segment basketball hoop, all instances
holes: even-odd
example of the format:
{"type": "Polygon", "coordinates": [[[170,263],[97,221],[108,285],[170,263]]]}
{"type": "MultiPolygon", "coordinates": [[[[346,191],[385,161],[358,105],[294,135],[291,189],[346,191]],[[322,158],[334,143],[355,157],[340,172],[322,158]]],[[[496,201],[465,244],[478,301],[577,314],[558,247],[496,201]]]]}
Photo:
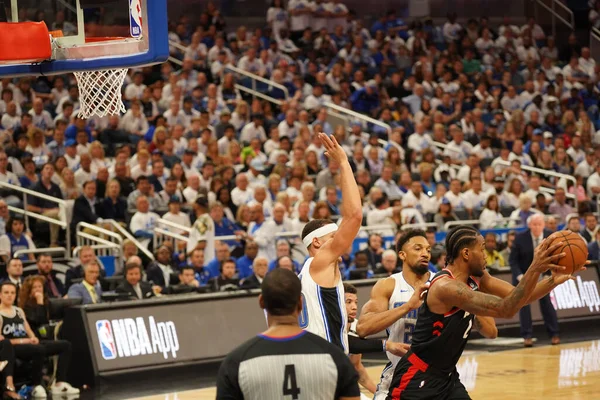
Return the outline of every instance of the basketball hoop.
{"type": "Polygon", "coordinates": [[[122,88],[128,69],[94,70],[90,71],[74,72],[78,85],[80,96],[80,108],[78,117],[87,119],[93,116],[103,117],[109,115],[117,115],[127,112],[122,101],[122,88]]]}

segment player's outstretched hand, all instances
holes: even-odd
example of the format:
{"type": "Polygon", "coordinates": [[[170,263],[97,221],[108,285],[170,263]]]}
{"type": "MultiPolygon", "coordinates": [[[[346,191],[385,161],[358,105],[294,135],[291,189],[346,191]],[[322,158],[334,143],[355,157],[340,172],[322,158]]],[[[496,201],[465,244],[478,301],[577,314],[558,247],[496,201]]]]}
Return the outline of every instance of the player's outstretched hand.
{"type": "Polygon", "coordinates": [[[555,264],[557,261],[567,254],[564,253],[552,254],[557,250],[562,247],[563,243],[544,239],[538,247],[534,251],[534,258],[529,268],[538,273],[542,273],[551,270],[559,273],[565,270],[565,267],[555,264]]]}
{"type": "Polygon", "coordinates": [[[337,162],[341,165],[343,163],[348,161],[347,155],[341,145],[337,141],[334,135],[328,136],[321,132],[317,134],[326,150],[325,154],[328,158],[337,162]]]}
{"type": "Polygon", "coordinates": [[[587,260],[585,264],[581,265],[575,267],[573,273],[570,275],[557,273],[554,271],[552,271],[552,275],[551,279],[552,279],[554,284],[558,286],[559,285],[569,280],[574,280],[576,279],[574,275],[577,273],[582,271],[586,269],[586,265],[592,264],[590,260],[587,260]]]}
{"type": "Polygon", "coordinates": [[[426,283],[421,285],[417,287],[413,294],[407,303],[407,304],[410,308],[412,310],[419,308],[423,302],[423,295],[428,289],[430,284],[431,283],[427,282],[426,283]]]}
{"type": "Polygon", "coordinates": [[[386,350],[391,353],[399,357],[401,357],[405,355],[410,349],[410,345],[409,344],[387,341],[386,344],[386,350]]]}

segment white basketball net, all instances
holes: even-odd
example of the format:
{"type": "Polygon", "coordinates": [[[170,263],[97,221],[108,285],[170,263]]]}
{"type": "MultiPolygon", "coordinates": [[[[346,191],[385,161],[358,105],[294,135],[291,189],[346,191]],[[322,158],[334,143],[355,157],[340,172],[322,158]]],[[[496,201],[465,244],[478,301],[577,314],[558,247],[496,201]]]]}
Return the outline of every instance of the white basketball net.
{"type": "Polygon", "coordinates": [[[103,117],[109,115],[117,115],[127,112],[122,101],[122,88],[128,69],[114,69],[112,70],[98,70],[78,72],[74,72],[78,85],[80,96],[80,108],[78,117],[87,119],[93,116],[103,117]]]}

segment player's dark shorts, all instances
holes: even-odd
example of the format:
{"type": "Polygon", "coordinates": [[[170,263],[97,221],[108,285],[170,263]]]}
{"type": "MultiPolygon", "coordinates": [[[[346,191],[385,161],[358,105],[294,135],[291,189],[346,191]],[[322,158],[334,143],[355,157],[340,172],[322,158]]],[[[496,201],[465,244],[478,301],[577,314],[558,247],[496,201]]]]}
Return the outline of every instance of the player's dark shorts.
{"type": "Polygon", "coordinates": [[[391,383],[387,400],[470,400],[470,396],[464,386],[459,379],[459,375],[456,369],[450,373],[444,373],[431,367],[415,354],[410,352],[404,357],[403,357],[396,367],[393,378],[391,383]]]}

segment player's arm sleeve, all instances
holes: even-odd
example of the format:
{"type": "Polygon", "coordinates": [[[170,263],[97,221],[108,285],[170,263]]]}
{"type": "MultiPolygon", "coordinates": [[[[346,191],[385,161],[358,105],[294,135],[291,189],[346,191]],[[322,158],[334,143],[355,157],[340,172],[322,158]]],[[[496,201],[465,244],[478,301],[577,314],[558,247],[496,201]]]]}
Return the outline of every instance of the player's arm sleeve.
{"type": "Polygon", "coordinates": [[[338,399],[342,397],[345,398],[360,397],[360,390],[358,386],[358,374],[351,362],[348,356],[341,352],[332,353],[338,372],[338,377],[337,381],[336,394],[335,398],[338,399]]]}
{"type": "Polygon", "coordinates": [[[350,335],[348,335],[349,348],[349,352],[352,354],[378,353],[383,352],[383,344],[382,340],[376,339],[364,339],[350,335]]]}
{"type": "Polygon", "coordinates": [[[243,394],[238,382],[238,368],[239,366],[238,362],[231,357],[227,357],[220,366],[217,379],[217,392],[216,399],[221,400],[234,400],[243,399],[243,394]]]}

